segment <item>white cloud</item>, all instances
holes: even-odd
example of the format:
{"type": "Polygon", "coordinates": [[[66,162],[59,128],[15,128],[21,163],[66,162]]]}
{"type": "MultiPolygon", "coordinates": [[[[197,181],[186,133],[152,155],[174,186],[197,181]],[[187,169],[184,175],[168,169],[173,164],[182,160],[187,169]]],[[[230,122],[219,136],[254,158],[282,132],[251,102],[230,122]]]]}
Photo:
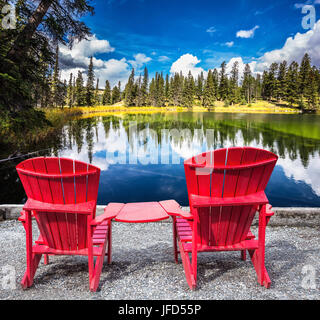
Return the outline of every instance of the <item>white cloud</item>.
{"type": "MultiPolygon", "coordinates": [[[[94,35],[87,40],[83,40],[75,43],[71,50],[63,45],[59,48],[60,52],[61,76],[62,80],[68,80],[72,72],[75,77],[79,71],[83,72],[84,79],[86,82],[86,72],[90,61],[90,57],[98,54],[114,52],[114,49],[107,40],[100,40],[94,35]]],[[[108,78],[112,86],[116,85],[119,81],[126,82],[130,72],[130,67],[125,58],[120,60],[114,59],[104,60],[93,57],[93,63],[95,75],[100,81],[101,89],[108,78]]]]}
{"type": "MultiPolygon", "coordinates": [[[[86,72],[90,61],[90,57],[102,53],[109,53],[115,50],[107,40],[100,40],[95,35],[86,40],[75,43],[71,50],[67,47],[62,45],[60,49],[61,79],[68,81],[71,73],[76,76],[79,71],[83,72],[84,81],[86,81],[86,72]]],[[[106,60],[93,57],[93,63],[95,75],[99,80],[100,88],[103,88],[106,80],[109,80],[112,87],[116,85],[120,80],[122,84],[122,88],[124,88],[130,73],[131,67],[138,69],[142,67],[145,64],[152,60],[143,53],[134,54],[134,59],[128,61],[124,58],[120,59],[110,59],[106,60]]]]}
{"type": "MultiPolygon", "coordinates": [[[[269,68],[272,63],[275,62],[279,63],[285,60],[290,64],[293,61],[300,63],[303,57],[306,52],[310,55],[311,59],[313,65],[320,67],[320,19],[315,25],[313,29],[308,31],[305,33],[298,33],[294,36],[288,38],[282,48],[273,50],[265,53],[264,55],[257,59],[253,59],[249,64],[253,73],[255,74],[260,73],[269,68]]],[[[241,57],[233,57],[227,64],[227,72],[230,72],[233,64],[237,60],[239,63],[240,76],[242,75],[245,65],[241,57]]]]}
{"type": "Polygon", "coordinates": [[[234,42],[232,41],[224,43],[225,46],[229,47],[229,48],[234,46],[234,42]]]}
{"type": "Polygon", "coordinates": [[[320,197],[320,173],[319,168],[320,164],[319,155],[311,160],[308,167],[304,167],[302,163],[300,156],[295,160],[290,160],[288,154],[284,159],[279,158],[277,165],[281,166],[285,174],[289,179],[293,179],[296,181],[300,181],[304,182],[309,185],[310,185],[314,192],[320,197]],[[288,162],[291,162],[290,166],[288,166],[288,162]]]}
{"type": "Polygon", "coordinates": [[[139,70],[144,65],[152,60],[151,58],[146,56],[146,55],[142,53],[137,53],[139,54],[134,55],[134,60],[130,60],[128,61],[132,66],[134,68],[139,70]]]}
{"type": "Polygon", "coordinates": [[[115,49],[110,45],[109,41],[105,40],[101,40],[97,39],[95,35],[94,35],[85,40],[85,39],[79,42],[79,41],[74,44],[71,50],[66,46],[62,45],[60,47],[60,53],[63,55],[69,55],[74,59],[79,59],[92,56],[96,54],[106,53],[113,52],[115,49]]]}
{"type": "MultiPolygon", "coordinates": [[[[238,62],[239,74],[239,79],[240,81],[243,74],[245,67],[246,64],[243,61],[241,57],[236,57],[231,59],[230,60],[226,66],[226,73],[230,75],[233,65],[236,62],[238,62]]],[[[250,63],[249,64],[249,65],[253,74],[255,70],[255,66],[256,62],[254,61],[250,63]]]]}
{"type": "Polygon", "coordinates": [[[171,60],[169,57],[165,56],[160,56],[158,59],[159,62],[166,62],[171,60]]]}
{"type": "Polygon", "coordinates": [[[260,27],[258,25],[253,28],[249,30],[241,30],[236,33],[236,36],[239,38],[253,38],[256,30],[260,27]]]}
{"type": "Polygon", "coordinates": [[[215,33],[216,32],[216,28],[212,26],[212,27],[209,28],[205,31],[208,33],[212,36],[214,32],[215,33]]]}
{"type": "Polygon", "coordinates": [[[294,37],[289,37],[282,48],[270,51],[265,53],[262,57],[258,59],[256,67],[256,71],[260,72],[269,67],[272,62],[281,62],[286,59],[288,63],[295,61],[300,62],[306,52],[310,55],[313,64],[319,66],[320,66],[320,19],[315,25],[313,29],[307,32],[302,34],[298,32],[294,37]]]}
{"type": "Polygon", "coordinates": [[[206,73],[203,68],[195,66],[201,62],[197,57],[190,54],[184,54],[176,61],[172,64],[170,71],[173,74],[182,72],[186,77],[188,74],[190,70],[194,77],[196,77],[202,72],[206,73]]]}

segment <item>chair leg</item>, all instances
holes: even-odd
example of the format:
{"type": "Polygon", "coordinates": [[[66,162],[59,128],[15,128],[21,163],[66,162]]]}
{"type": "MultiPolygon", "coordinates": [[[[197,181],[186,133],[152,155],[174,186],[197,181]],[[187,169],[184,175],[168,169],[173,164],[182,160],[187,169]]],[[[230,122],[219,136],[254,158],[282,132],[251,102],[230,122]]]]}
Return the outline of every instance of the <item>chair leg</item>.
{"type": "MultiPolygon", "coordinates": [[[[184,269],[187,282],[191,290],[195,290],[196,288],[196,278],[193,272],[193,269],[191,264],[190,261],[189,253],[184,251],[182,242],[180,241],[178,241],[179,249],[180,249],[180,253],[184,269]]],[[[194,265],[194,260],[193,263],[194,265]]]]}
{"type": "Polygon", "coordinates": [[[32,255],[31,266],[28,266],[27,264],[27,269],[21,282],[22,288],[25,289],[32,286],[34,277],[40,261],[42,256],[42,254],[34,254],[32,255]]]}
{"type": "Polygon", "coordinates": [[[47,265],[49,264],[49,258],[48,254],[44,254],[44,264],[47,265]]]}
{"type": "Polygon", "coordinates": [[[110,264],[112,263],[112,221],[109,222],[108,237],[108,254],[107,263],[110,264]]]}
{"type": "Polygon", "coordinates": [[[246,261],[246,250],[242,250],[241,253],[241,259],[242,261],[246,261]]]}
{"type": "Polygon", "coordinates": [[[249,250],[249,253],[256,272],[257,273],[258,281],[261,286],[265,286],[268,290],[270,288],[271,282],[268,274],[262,257],[263,257],[264,253],[261,249],[258,249],[254,250],[249,250]]]}
{"type": "Polygon", "coordinates": [[[178,255],[177,240],[177,236],[176,223],[176,219],[177,218],[173,217],[173,239],[174,255],[175,263],[179,264],[178,263],[178,255]]]}
{"type": "Polygon", "coordinates": [[[249,252],[250,256],[258,277],[258,281],[261,285],[267,287],[265,288],[270,288],[271,282],[269,276],[265,267],[265,240],[266,224],[267,220],[266,215],[266,205],[262,206],[260,210],[259,221],[259,233],[258,240],[259,248],[254,250],[249,250],[249,252]]]}
{"type": "Polygon", "coordinates": [[[103,246],[101,256],[98,256],[96,260],[95,267],[93,273],[93,277],[90,282],[90,291],[92,292],[96,292],[98,288],[101,274],[102,269],[106,250],[107,241],[106,240],[103,246]]]}

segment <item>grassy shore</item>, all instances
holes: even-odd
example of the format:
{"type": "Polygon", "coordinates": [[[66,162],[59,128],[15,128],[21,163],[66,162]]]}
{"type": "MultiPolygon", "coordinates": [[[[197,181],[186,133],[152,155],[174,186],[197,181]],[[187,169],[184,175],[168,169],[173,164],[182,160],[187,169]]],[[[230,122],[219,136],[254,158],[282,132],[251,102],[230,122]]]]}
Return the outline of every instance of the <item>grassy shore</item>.
{"type": "Polygon", "coordinates": [[[269,102],[263,101],[258,101],[252,104],[244,105],[232,105],[225,107],[223,102],[216,102],[215,106],[211,108],[208,108],[200,106],[195,106],[191,108],[171,106],[165,107],[126,107],[122,102],[114,105],[108,106],[81,107],[73,108],[76,112],[77,111],[82,114],[83,117],[96,116],[110,114],[135,113],[155,113],[178,112],[204,112],[227,113],[255,113],[278,114],[295,114],[300,113],[299,108],[291,107],[285,104],[277,105],[269,102]]]}

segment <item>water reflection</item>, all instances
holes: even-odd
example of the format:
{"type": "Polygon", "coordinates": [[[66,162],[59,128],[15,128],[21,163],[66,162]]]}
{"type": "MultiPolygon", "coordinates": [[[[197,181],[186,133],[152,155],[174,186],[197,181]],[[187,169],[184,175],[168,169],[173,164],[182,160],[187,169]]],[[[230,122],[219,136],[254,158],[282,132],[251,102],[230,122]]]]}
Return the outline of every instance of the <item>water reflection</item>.
{"type": "MultiPolygon", "coordinates": [[[[156,201],[168,199],[175,199],[183,205],[188,205],[183,166],[183,160],[204,151],[233,146],[251,146],[267,149],[279,155],[280,159],[266,191],[272,204],[276,206],[299,206],[320,207],[320,135],[319,116],[309,115],[243,115],[200,113],[174,113],[170,114],[138,114],[98,117],[69,121],[55,139],[47,144],[52,149],[40,155],[53,155],[73,158],[96,165],[102,169],[98,201],[103,205],[111,201],[123,202],[146,201],[156,201]]],[[[12,170],[1,170],[1,181],[7,181],[11,187],[11,194],[2,182],[0,203],[16,203],[24,201],[24,196],[13,168],[14,163],[6,164],[12,170]]]]}

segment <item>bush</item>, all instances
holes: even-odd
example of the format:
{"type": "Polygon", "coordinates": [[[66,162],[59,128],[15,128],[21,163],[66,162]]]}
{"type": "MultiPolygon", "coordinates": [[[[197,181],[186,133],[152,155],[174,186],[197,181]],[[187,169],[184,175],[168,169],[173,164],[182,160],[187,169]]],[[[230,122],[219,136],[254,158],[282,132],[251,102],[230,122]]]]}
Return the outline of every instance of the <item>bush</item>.
{"type": "Polygon", "coordinates": [[[248,102],[244,99],[243,98],[240,102],[241,105],[246,105],[247,103],[248,102]]]}

